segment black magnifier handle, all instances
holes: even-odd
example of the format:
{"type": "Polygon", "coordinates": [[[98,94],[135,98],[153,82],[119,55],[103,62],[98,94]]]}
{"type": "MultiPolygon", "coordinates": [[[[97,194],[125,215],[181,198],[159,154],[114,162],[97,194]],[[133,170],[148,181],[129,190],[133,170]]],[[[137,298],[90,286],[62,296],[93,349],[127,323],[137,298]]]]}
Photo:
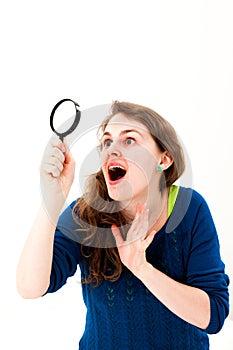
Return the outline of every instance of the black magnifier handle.
{"type": "Polygon", "coordinates": [[[80,107],[79,104],[71,99],[66,98],[59,101],[54,107],[51,113],[50,118],[50,126],[53,132],[57,134],[57,135],[63,143],[63,138],[73,132],[79,123],[81,115],[81,113],[79,109],[76,107],[80,107]],[[71,102],[74,104],[76,112],[75,119],[73,123],[70,128],[66,130],[67,131],[61,133],[57,131],[54,127],[53,122],[54,116],[57,109],[62,103],[67,102],[67,101],[71,102]]]}

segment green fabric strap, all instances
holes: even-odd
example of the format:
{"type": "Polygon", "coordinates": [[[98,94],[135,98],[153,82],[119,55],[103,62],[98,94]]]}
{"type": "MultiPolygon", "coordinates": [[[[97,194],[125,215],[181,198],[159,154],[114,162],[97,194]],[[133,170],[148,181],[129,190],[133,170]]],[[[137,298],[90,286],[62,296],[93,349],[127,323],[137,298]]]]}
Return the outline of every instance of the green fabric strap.
{"type": "Polygon", "coordinates": [[[168,201],[168,217],[170,216],[173,210],[175,203],[179,190],[179,186],[175,185],[172,185],[169,190],[168,201]]]}

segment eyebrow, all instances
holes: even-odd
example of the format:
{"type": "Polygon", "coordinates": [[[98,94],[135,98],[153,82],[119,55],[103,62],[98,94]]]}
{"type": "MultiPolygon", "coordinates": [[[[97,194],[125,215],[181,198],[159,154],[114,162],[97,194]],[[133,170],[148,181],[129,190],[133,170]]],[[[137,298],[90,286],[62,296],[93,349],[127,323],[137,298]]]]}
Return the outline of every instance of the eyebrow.
{"type": "MultiPolygon", "coordinates": [[[[144,136],[137,130],[133,129],[126,129],[128,130],[124,130],[120,132],[120,136],[124,135],[128,133],[134,132],[137,133],[142,137],[144,136]]],[[[104,132],[104,135],[103,133],[102,138],[106,135],[109,136],[111,136],[111,133],[109,132],[104,132]]]]}

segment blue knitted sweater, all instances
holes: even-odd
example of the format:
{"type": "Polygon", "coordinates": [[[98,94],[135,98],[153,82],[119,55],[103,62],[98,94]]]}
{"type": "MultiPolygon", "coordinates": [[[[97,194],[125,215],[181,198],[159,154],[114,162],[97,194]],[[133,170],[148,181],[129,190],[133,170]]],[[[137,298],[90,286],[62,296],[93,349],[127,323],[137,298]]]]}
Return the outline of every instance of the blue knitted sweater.
{"type": "MultiPolygon", "coordinates": [[[[147,259],[153,266],[177,281],[206,291],[209,295],[211,308],[211,320],[206,330],[202,330],[184,321],[169,310],[125,267],[118,281],[114,282],[105,281],[95,288],[90,285],[82,284],[83,297],[87,310],[85,331],[79,343],[79,350],[204,350],[209,349],[208,333],[216,333],[220,330],[229,311],[228,277],[224,272],[224,265],[220,257],[218,236],[208,207],[202,196],[195,191],[181,187],[172,213],[164,226],[156,235],[146,253],[147,259]]],[[[54,292],[63,286],[69,277],[74,274],[79,264],[83,278],[87,276],[88,270],[88,261],[80,252],[79,244],[73,239],[74,231],[77,227],[77,223],[73,220],[71,210],[74,203],[61,214],[55,236],[53,261],[50,285],[47,292],[54,292]]]]}

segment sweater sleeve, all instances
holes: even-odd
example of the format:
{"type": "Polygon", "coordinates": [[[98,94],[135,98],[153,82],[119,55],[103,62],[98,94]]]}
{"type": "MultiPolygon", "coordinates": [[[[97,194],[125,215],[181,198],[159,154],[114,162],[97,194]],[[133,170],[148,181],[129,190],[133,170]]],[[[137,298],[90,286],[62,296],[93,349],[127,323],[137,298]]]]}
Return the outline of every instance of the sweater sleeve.
{"type": "Polygon", "coordinates": [[[221,259],[219,242],[215,226],[208,206],[204,199],[203,198],[196,214],[196,217],[192,229],[192,233],[188,260],[187,269],[187,284],[191,286],[199,288],[205,291],[208,295],[210,300],[211,316],[209,324],[206,330],[207,333],[212,334],[219,332],[229,312],[229,296],[228,291],[229,279],[225,272],[225,266],[221,259]]]}
{"type": "Polygon", "coordinates": [[[71,214],[74,201],[60,216],[55,234],[53,251],[53,255],[52,268],[50,278],[50,284],[48,289],[46,293],[50,293],[55,292],[59,289],[66,283],[68,278],[74,275],[77,269],[77,265],[78,265],[82,257],[79,244],[75,240],[71,238],[73,232],[74,236],[75,230],[75,224],[73,220],[71,214]]]}

